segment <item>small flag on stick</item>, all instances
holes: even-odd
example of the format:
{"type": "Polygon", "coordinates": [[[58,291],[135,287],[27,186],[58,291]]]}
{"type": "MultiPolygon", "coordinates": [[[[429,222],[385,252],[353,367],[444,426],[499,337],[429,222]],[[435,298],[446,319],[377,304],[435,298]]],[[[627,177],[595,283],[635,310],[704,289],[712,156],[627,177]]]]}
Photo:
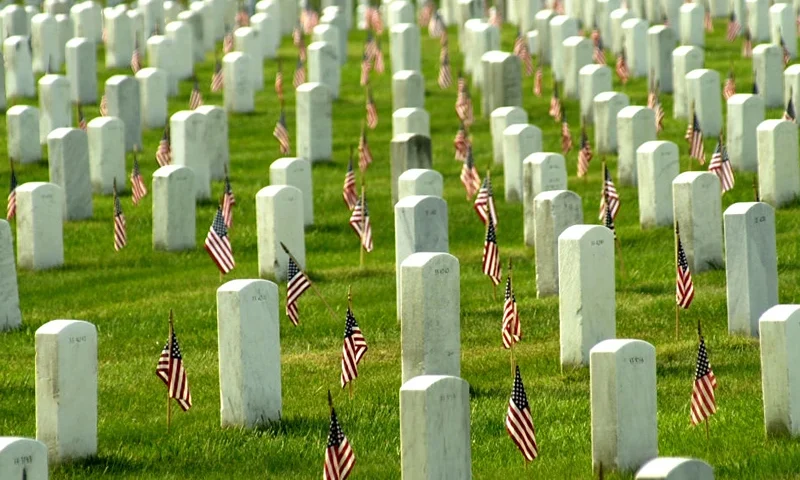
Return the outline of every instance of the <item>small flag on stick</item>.
{"type": "Polygon", "coordinates": [[[721,184],[721,191],[723,194],[728,191],[733,189],[735,184],[734,175],[729,157],[721,136],[720,137],[710,161],[708,170],[719,177],[721,184]]]}
{"type": "Polygon", "coordinates": [[[341,375],[341,386],[344,387],[358,376],[358,364],[366,352],[368,348],[366,341],[352,311],[352,306],[349,304],[346,315],[346,322],[344,334],[343,348],[341,366],[342,370],[341,375]]]}
{"type": "Polygon", "coordinates": [[[12,220],[16,215],[16,189],[18,184],[16,175],[14,169],[12,162],[10,166],[11,171],[10,182],[10,188],[9,193],[7,199],[7,220],[12,220]]]}
{"type": "Polygon", "coordinates": [[[692,425],[697,425],[709,419],[711,415],[715,414],[717,410],[715,391],[717,387],[717,381],[710,364],[704,339],[698,322],[698,329],[699,345],[696,366],[696,370],[691,399],[691,419],[692,425]]]}
{"type": "Polygon", "coordinates": [[[329,433],[326,449],[324,465],[323,480],[346,480],[352,471],[356,461],[355,455],[349,442],[342,430],[333,407],[330,392],[328,392],[328,396],[331,413],[329,433]]]}
{"type": "Polygon", "coordinates": [[[125,247],[127,243],[126,220],[122,210],[120,200],[117,192],[116,179],[114,179],[113,184],[114,214],[114,245],[115,251],[118,251],[125,247]]]}
{"type": "Polygon", "coordinates": [[[281,109],[281,114],[272,134],[277,140],[279,144],[280,153],[287,156],[290,152],[290,142],[289,133],[286,125],[285,112],[281,109]]]}
{"type": "Polygon", "coordinates": [[[136,151],[134,154],[133,166],[131,174],[132,196],[133,205],[138,205],[141,200],[147,195],[148,191],[142,177],[136,151]]]}
{"type": "Polygon", "coordinates": [[[303,293],[311,287],[311,281],[295,262],[291,255],[288,264],[288,273],[286,313],[291,322],[296,326],[299,324],[299,315],[297,301],[303,293]]]}
{"type": "Polygon", "coordinates": [[[235,262],[230,242],[228,236],[228,231],[224,221],[222,210],[222,205],[220,205],[217,211],[205,241],[204,246],[210,257],[218,267],[222,274],[228,274],[235,266],[235,262]]]}
{"type": "Polygon", "coordinates": [[[538,447],[536,442],[534,426],[527,397],[521,377],[519,367],[517,364],[515,374],[515,378],[511,396],[505,421],[506,429],[511,438],[520,450],[526,462],[535,460],[538,456],[538,447]]]}
{"type": "Polygon", "coordinates": [[[501,282],[501,268],[495,226],[489,216],[483,255],[482,266],[483,273],[487,275],[495,286],[501,282]]]}
{"type": "Polygon", "coordinates": [[[162,351],[157,365],[156,374],[165,384],[168,390],[168,398],[176,399],[180,407],[186,412],[192,405],[192,400],[187,376],[179,344],[172,325],[172,312],[170,312],[170,325],[169,338],[165,346],[162,351]]]}

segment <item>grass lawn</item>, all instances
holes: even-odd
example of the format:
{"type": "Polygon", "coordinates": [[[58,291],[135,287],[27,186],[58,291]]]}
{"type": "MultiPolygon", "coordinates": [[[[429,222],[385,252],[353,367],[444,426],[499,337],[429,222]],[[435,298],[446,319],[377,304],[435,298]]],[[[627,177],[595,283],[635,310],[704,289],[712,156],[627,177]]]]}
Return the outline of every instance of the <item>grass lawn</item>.
{"type": "MultiPolygon", "coordinates": [[[[184,253],[154,252],[151,245],[151,194],[136,208],[127,193],[122,203],[128,222],[129,247],[118,253],[113,250],[112,197],[94,196],[94,219],[64,224],[66,266],[49,272],[18,272],[23,328],[0,336],[0,435],[35,437],[34,331],[52,319],[82,319],[96,324],[99,336],[99,452],[95,459],[51,467],[51,478],[138,478],[145,479],[234,478],[319,479],[329,422],[326,393],[331,388],[341,423],[358,457],[353,479],[400,478],[399,389],[401,384],[400,329],[396,319],[393,212],[390,194],[391,83],[388,34],[380,39],[387,58],[387,74],[371,76],[381,121],[368,137],[376,161],[366,174],[375,248],[359,269],[359,244],[347,222],[349,214],[340,196],[350,146],[356,144],[364,111],[364,91],[358,84],[364,32],[352,32],[348,61],[342,72],[341,98],[334,104],[334,161],[313,166],[315,225],[306,231],[308,273],[340,318],[332,319],[322,302],[309,291],[300,301],[301,325],[294,328],[283,313],[286,284],[280,284],[283,421],[256,431],[220,428],[215,293],[220,284],[218,272],[201,245],[216,209],[214,201],[197,206],[196,250],[184,253]],[[168,309],[173,308],[195,406],[186,414],[174,408],[172,433],[165,435],[165,387],[153,372],[167,335],[168,309]],[[354,311],[369,345],[351,401],[338,384],[347,287],[352,285],[354,311]]],[[[512,257],[524,338],[516,351],[531,406],[541,457],[526,469],[503,424],[512,384],[508,354],[501,345],[502,298],[494,299],[489,280],[480,272],[484,229],[465,197],[451,143],[459,125],[454,112],[455,87],[443,92],[437,85],[439,42],[422,33],[426,107],[430,113],[435,169],[444,174],[450,225],[450,251],[461,261],[462,375],[470,384],[473,474],[477,478],[591,478],[589,368],[561,372],[559,362],[558,298],[536,299],[532,249],[523,246],[522,205],[503,201],[503,169],[492,166],[499,218],[498,242],[504,265],[512,257]]],[[[680,338],[675,340],[673,236],[669,228],[642,231],[638,225],[637,190],[619,186],[622,205],[617,222],[627,276],[616,275],[617,337],[643,339],[657,347],[660,455],[700,457],[714,465],[718,479],[800,478],[800,441],[764,437],[758,340],[728,335],[724,270],[695,275],[696,299],[684,315],[680,338]],[[711,362],[718,379],[718,414],[711,419],[710,438],[689,423],[689,405],[697,346],[695,324],[702,320],[711,362]]],[[[272,131],[280,112],[272,85],[278,62],[268,61],[264,67],[266,89],[257,93],[255,114],[230,116],[231,181],[238,200],[231,238],[238,266],[225,280],[257,277],[257,248],[254,195],[269,182],[269,164],[281,156],[272,131]]],[[[800,206],[776,212],[780,303],[797,302],[800,295],[800,206]]],[[[751,60],[740,59],[740,42],[725,42],[725,20],[716,20],[716,32],[707,36],[706,66],[725,76],[733,61],[740,93],[752,89],[751,60]]],[[[541,128],[546,151],[560,151],[560,127],[547,114],[551,86],[549,70],[545,72],[545,96],[532,95],[533,77],[523,78],[524,104],[532,123],[541,128]]],[[[585,222],[595,224],[601,181],[600,157],[593,160],[588,181],[576,177],[577,146],[568,156],[569,188],[582,196],[585,222]]],[[[492,162],[489,120],[480,116],[480,93],[473,88],[477,120],[472,129],[476,162],[482,174],[492,162]]],[[[683,139],[686,121],[672,119],[672,96],[661,95],[668,119],[660,138],[680,145],[682,170],[688,169],[688,146],[683,139]]],[[[280,49],[287,89],[287,121],[294,141],[294,93],[290,85],[297,53],[287,36],[280,49]]],[[[723,196],[723,207],[753,199],[752,174],[737,173],[735,189],[723,196]]],[[[143,173],[149,186],[161,130],[144,133],[143,173]]],[[[210,54],[197,68],[207,104],[222,104],[221,94],[208,93],[214,61],[210,54]]],[[[20,183],[48,180],[47,162],[16,167],[20,183]]],[[[631,104],[646,104],[646,79],[635,79],[625,86],[614,86],[631,97],[631,104]]],[[[184,81],[179,96],[170,100],[170,114],[187,107],[192,82],[184,81]]],[[[454,78],[462,62],[455,29],[450,29],[450,51],[454,78]]],[[[576,145],[579,141],[577,101],[565,101],[576,145]]],[[[501,47],[510,52],[516,31],[506,25],[501,47]]],[[[0,183],[8,184],[9,165],[0,163],[0,183]]],[[[100,84],[112,75],[130,71],[101,69],[100,84]]],[[[223,184],[216,182],[211,197],[220,198],[223,184]]],[[[83,109],[89,119],[98,114],[97,106],[83,109]]],[[[770,110],[767,118],[780,118],[780,110],[770,110]]],[[[609,166],[616,172],[616,157],[608,156],[609,166]]],[[[708,158],[717,140],[708,138],[708,158]]],[[[0,131],[0,149],[5,147],[6,134],[0,131]]]]}

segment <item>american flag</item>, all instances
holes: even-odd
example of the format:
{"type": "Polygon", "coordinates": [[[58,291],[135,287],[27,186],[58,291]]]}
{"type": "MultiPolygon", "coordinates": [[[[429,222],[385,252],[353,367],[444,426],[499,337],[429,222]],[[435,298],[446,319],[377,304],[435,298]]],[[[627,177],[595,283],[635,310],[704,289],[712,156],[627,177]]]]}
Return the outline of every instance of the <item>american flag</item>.
{"type": "Polygon", "coordinates": [[[500,7],[496,1],[494,8],[489,9],[489,13],[487,22],[491,25],[493,25],[499,29],[502,29],[503,19],[503,13],[500,7]]]}
{"type": "Polygon", "coordinates": [[[228,232],[222,212],[222,206],[220,205],[210,228],[204,244],[206,250],[219,269],[222,274],[227,274],[235,267],[235,263],[231,246],[228,236],[228,232]]]}
{"type": "Polygon", "coordinates": [[[723,194],[728,191],[733,189],[735,184],[734,175],[726,149],[722,142],[721,137],[711,158],[709,165],[709,171],[717,175],[721,183],[721,189],[723,194]]]}
{"type": "Polygon", "coordinates": [[[420,10],[418,17],[418,24],[420,28],[424,28],[429,25],[431,19],[433,15],[435,8],[434,3],[430,0],[426,0],[423,6],[420,10]]]}
{"type": "Polygon", "coordinates": [[[466,192],[466,197],[468,200],[472,198],[479,189],[481,185],[481,179],[475,167],[473,154],[471,145],[468,145],[466,160],[463,165],[460,177],[461,181],[465,188],[466,192]]]}
{"type": "Polygon", "coordinates": [[[740,33],[741,31],[741,25],[737,19],[735,12],[731,12],[728,25],[727,32],[727,42],[733,42],[740,33]]]}
{"type": "Polygon", "coordinates": [[[286,303],[286,314],[296,327],[299,323],[299,319],[297,301],[302,294],[311,287],[311,282],[304,272],[300,270],[294,261],[290,256],[288,264],[287,302],[286,303]]]}
{"type": "Polygon", "coordinates": [[[232,226],[233,218],[233,206],[237,203],[227,174],[225,176],[222,206],[222,213],[225,225],[228,229],[232,226]]]}
{"type": "Polygon", "coordinates": [[[163,134],[158,146],[155,157],[160,167],[170,165],[171,161],[171,153],[170,138],[169,127],[166,127],[163,134]]]}
{"type": "Polygon", "coordinates": [[[517,364],[514,383],[505,422],[506,428],[511,438],[518,447],[523,455],[526,461],[534,461],[538,456],[538,448],[535,436],[535,428],[533,422],[527,397],[521,377],[519,367],[517,364]]]}
{"type": "Polygon", "coordinates": [[[170,327],[170,338],[164,347],[159,358],[156,370],[156,375],[164,382],[168,389],[168,398],[175,398],[181,408],[186,412],[192,405],[192,400],[186,371],[184,367],[181,351],[174,330],[170,327]]]}
{"type": "Polygon", "coordinates": [[[306,81],[306,77],[304,64],[302,59],[298,59],[295,70],[293,80],[293,85],[295,89],[296,89],[306,81]]]}
{"type": "Polygon", "coordinates": [[[240,8],[236,15],[235,19],[235,23],[237,27],[246,27],[250,25],[250,17],[248,13],[244,8],[240,8]]]}
{"type": "Polygon", "coordinates": [[[345,436],[338,422],[335,411],[331,404],[331,416],[329,433],[325,456],[323,480],[346,480],[350,474],[356,462],[355,455],[349,442],[345,436]]]}
{"type": "Polygon", "coordinates": [[[114,181],[113,195],[114,197],[114,245],[115,251],[118,251],[125,247],[127,243],[126,220],[122,210],[120,201],[116,187],[116,181],[114,181]]]}
{"type": "Polygon", "coordinates": [[[372,231],[366,199],[363,194],[362,197],[358,199],[349,220],[349,224],[358,236],[363,247],[366,252],[371,252],[373,249],[372,231]]]}
{"type": "Polygon", "coordinates": [[[604,181],[601,196],[599,218],[602,222],[605,218],[607,204],[612,216],[612,219],[616,219],[621,205],[620,198],[610,174],[608,167],[604,163],[604,181]]]}
{"type": "Polygon", "coordinates": [[[131,58],[131,68],[133,73],[136,74],[142,67],[142,57],[139,48],[139,43],[137,38],[135,45],[131,58]]]}
{"type": "Polygon", "coordinates": [[[788,102],[782,118],[785,120],[792,122],[796,122],[796,114],[795,110],[792,96],[791,91],[788,102]]]}
{"type": "Polygon", "coordinates": [[[521,328],[518,310],[513,290],[511,276],[508,275],[505,291],[504,307],[502,325],[502,341],[505,349],[510,349],[516,343],[520,341],[521,337],[521,328]]]}
{"type": "Polygon", "coordinates": [[[81,107],[79,103],[77,107],[78,115],[78,125],[81,130],[86,131],[87,131],[88,128],[86,120],[81,107]]]}
{"type": "Polygon", "coordinates": [[[215,65],[215,70],[213,76],[212,75],[211,88],[210,86],[212,92],[218,92],[222,90],[224,85],[224,77],[222,69],[222,65],[220,61],[217,61],[215,65]]]}
{"type": "Polygon", "coordinates": [[[461,122],[457,133],[454,139],[455,159],[459,161],[465,161],[467,157],[468,148],[470,147],[471,143],[467,134],[466,129],[463,122],[461,122]]]}
{"type": "Polygon", "coordinates": [[[703,337],[698,323],[699,346],[696,367],[696,372],[692,392],[690,409],[691,413],[690,417],[693,425],[697,425],[706,420],[712,415],[716,413],[717,407],[716,408],[715,390],[717,387],[717,381],[708,359],[708,354],[703,337]]]}
{"type": "Polygon", "coordinates": [[[384,28],[384,24],[379,9],[375,7],[372,7],[372,12],[370,16],[370,20],[369,24],[374,32],[380,36],[383,32],[384,28]]]}
{"type": "Polygon", "coordinates": [[[456,113],[460,120],[468,127],[473,123],[474,117],[473,104],[466,81],[463,76],[459,72],[458,81],[458,91],[455,106],[456,113]]]}
{"type": "Polygon", "coordinates": [[[577,171],[579,178],[587,175],[589,169],[589,165],[593,157],[593,153],[585,127],[583,125],[581,133],[581,146],[578,155],[578,166],[577,171]]]}
{"type": "Polygon", "coordinates": [[[198,108],[203,105],[203,97],[199,87],[197,79],[195,77],[193,85],[193,88],[190,94],[189,105],[189,110],[194,110],[198,108]]]}
{"type": "Polygon", "coordinates": [[[277,122],[273,132],[273,136],[278,140],[280,151],[281,154],[286,155],[290,154],[290,142],[289,133],[286,124],[285,113],[282,109],[278,122],[277,122]]]}
{"type": "Polygon", "coordinates": [[[134,154],[133,166],[131,174],[132,196],[133,205],[138,205],[142,198],[146,196],[148,192],[142,177],[138,160],[136,154],[134,154]]]}
{"type": "Polygon", "coordinates": [[[564,15],[565,13],[565,9],[564,2],[561,0],[554,0],[553,5],[553,11],[554,11],[559,15],[564,15]]]}
{"type": "MultiPolygon", "coordinates": [[[[654,109],[657,101],[658,95],[658,90],[657,83],[653,78],[649,83],[648,87],[647,108],[654,109]]],[[[655,74],[653,70],[651,70],[651,77],[654,77],[655,74]]]]}
{"type": "Polygon", "coordinates": [[[707,8],[705,12],[704,19],[704,26],[707,32],[711,33],[715,30],[714,29],[712,18],[710,11],[711,10],[707,8]]]}
{"type": "Polygon", "coordinates": [[[484,178],[484,179],[474,203],[473,206],[479,217],[485,225],[491,216],[492,223],[497,226],[498,220],[493,194],[490,177],[488,176],[484,178]]]}
{"type": "Polygon", "coordinates": [[[351,155],[348,165],[348,168],[345,177],[343,188],[343,199],[349,210],[353,210],[358,200],[358,195],[356,191],[356,183],[355,174],[353,168],[353,159],[351,155]]]}
{"type": "Polygon", "coordinates": [[[445,31],[446,30],[444,22],[438,9],[433,15],[428,24],[428,32],[430,37],[435,38],[440,38],[445,31]]]}
{"type": "Polygon", "coordinates": [[[594,53],[593,58],[595,63],[601,65],[606,65],[606,59],[604,51],[604,46],[600,35],[598,32],[596,39],[594,49],[594,53]]]}
{"type": "Polygon", "coordinates": [[[658,93],[656,93],[655,98],[654,110],[655,116],[656,129],[656,133],[663,131],[664,126],[665,112],[659,98],[658,93]]]}
{"type": "Polygon", "coordinates": [[[497,242],[495,225],[492,221],[491,217],[489,217],[486,237],[484,245],[482,264],[482,269],[483,273],[490,277],[494,285],[498,285],[501,281],[501,271],[499,254],[497,242]]]}
{"type": "Polygon", "coordinates": [[[680,238],[680,233],[676,224],[677,259],[676,294],[676,304],[684,309],[688,309],[692,302],[694,297],[694,290],[692,278],[687,258],[680,238]]]}
{"type": "Polygon", "coordinates": [[[610,202],[606,202],[605,214],[603,220],[604,226],[610,230],[616,239],[616,234],[614,220],[611,213],[611,209],[608,206],[610,202]]]}
{"type": "Polygon", "coordinates": [[[367,88],[366,113],[366,122],[367,126],[371,129],[375,129],[378,124],[378,115],[377,108],[372,95],[371,91],[367,88]]]}
{"type": "Polygon", "coordinates": [[[292,40],[294,45],[298,47],[304,42],[303,31],[300,19],[293,29],[292,34],[292,40]]]}
{"type": "Polygon", "coordinates": [[[372,57],[373,61],[373,68],[377,73],[382,74],[385,72],[385,61],[383,53],[380,47],[380,43],[376,40],[373,42],[374,46],[372,57]]]}
{"type": "Polygon", "coordinates": [[[108,116],[108,107],[106,94],[104,93],[101,98],[100,106],[99,107],[99,111],[101,116],[108,116]]]}
{"type": "Polygon", "coordinates": [[[359,140],[358,148],[359,158],[359,168],[362,173],[365,172],[368,167],[373,161],[373,157],[368,142],[366,131],[364,130],[362,124],[362,129],[361,134],[359,140]]]}
{"type": "Polygon", "coordinates": [[[282,65],[279,61],[278,68],[276,73],[274,87],[276,95],[279,100],[279,102],[283,102],[284,98],[284,89],[283,80],[282,65]]]}
{"type": "Polygon", "coordinates": [[[446,47],[442,47],[443,57],[440,62],[440,65],[438,77],[438,84],[441,89],[447,89],[451,87],[452,83],[452,78],[449,57],[446,47]]]}
{"type": "Polygon", "coordinates": [[[736,87],[734,74],[733,70],[730,70],[727,77],[723,90],[723,96],[726,101],[731,97],[736,94],[736,87]]]}
{"type": "Polygon", "coordinates": [[[780,40],[780,45],[782,49],[783,55],[783,60],[784,68],[788,65],[791,59],[791,55],[783,38],[782,36],[780,40]]]}
{"type": "Polygon", "coordinates": [[[368,347],[365,339],[349,306],[346,316],[341,367],[342,367],[341,380],[341,385],[343,389],[347,383],[355,379],[358,375],[358,364],[366,352],[368,347]]]}
{"type": "Polygon", "coordinates": [[[690,142],[690,157],[698,160],[701,165],[705,164],[704,140],[702,130],[701,130],[696,112],[693,115],[692,127],[690,142]]]}
{"type": "Polygon", "coordinates": [[[562,110],[562,116],[561,141],[562,151],[565,155],[572,150],[573,146],[573,142],[567,119],[565,110],[562,110]]]}
{"type": "Polygon", "coordinates": [[[531,54],[529,50],[527,41],[520,30],[518,33],[513,48],[514,55],[518,56],[525,69],[525,75],[530,76],[533,74],[533,66],[531,54]]]}
{"type": "Polygon", "coordinates": [[[372,64],[366,52],[362,55],[361,67],[360,86],[366,86],[369,82],[369,76],[372,66],[372,64]]]}
{"type": "Polygon", "coordinates": [[[223,50],[224,54],[230,53],[234,48],[234,36],[232,31],[228,31],[225,35],[223,39],[223,50]]]}
{"type": "Polygon", "coordinates": [[[745,58],[751,58],[753,50],[752,43],[752,37],[749,28],[746,28],[744,34],[744,39],[742,49],[742,56],[745,58]]]}
{"type": "Polygon", "coordinates": [[[627,84],[630,75],[626,60],[625,51],[623,50],[617,58],[615,70],[618,77],[623,85],[627,84]]]}
{"type": "Polygon", "coordinates": [[[16,213],[16,189],[18,184],[16,175],[12,163],[11,167],[10,190],[7,199],[7,219],[10,221],[15,217],[16,213]]]}
{"type": "Polygon", "coordinates": [[[562,117],[562,107],[561,102],[559,97],[558,86],[557,82],[554,82],[553,87],[553,95],[552,93],[548,114],[552,117],[557,121],[560,121],[562,117]]]}
{"type": "Polygon", "coordinates": [[[307,34],[312,34],[314,27],[319,24],[319,15],[316,10],[308,6],[302,10],[301,15],[301,22],[303,26],[303,31],[307,34]]]}
{"type": "Polygon", "coordinates": [[[534,82],[533,92],[535,96],[540,97],[542,96],[542,92],[544,76],[542,67],[540,64],[536,70],[534,82]]]}

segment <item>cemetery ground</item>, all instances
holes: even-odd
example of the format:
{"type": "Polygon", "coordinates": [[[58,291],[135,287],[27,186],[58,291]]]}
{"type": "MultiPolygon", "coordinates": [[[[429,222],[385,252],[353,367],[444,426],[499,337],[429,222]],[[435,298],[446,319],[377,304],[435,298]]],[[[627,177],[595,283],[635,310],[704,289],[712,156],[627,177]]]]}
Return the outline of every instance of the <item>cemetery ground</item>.
{"type": "MultiPolygon", "coordinates": [[[[18,271],[23,328],[0,336],[0,433],[35,438],[34,331],[48,320],[63,318],[87,320],[97,325],[99,341],[98,457],[51,468],[51,478],[261,478],[302,479],[320,477],[328,428],[327,389],[332,391],[339,418],[358,458],[353,478],[400,478],[399,398],[401,350],[395,298],[393,209],[390,192],[391,73],[370,76],[381,121],[368,137],[376,161],[367,171],[366,182],[375,247],[359,268],[359,242],[347,223],[350,214],[340,198],[350,145],[356,145],[364,112],[364,92],[357,82],[365,32],[350,35],[348,63],[342,72],[342,94],[334,106],[334,161],[313,166],[315,225],[306,229],[307,272],[337,314],[333,319],[320,299],[308,292],[299,301],[301,324],[295,328],[281,312],[283,421],[255,431],[220,428],[216,307],[219,273],[201,246],[216,209],[215,201],[197,206],[196,250],[180,254],[152,251],[151,194],[136,208],[127,193],[122,202],[128,223],[128,247],[118,253],[113,250],[112,198],[96,196],[93,220],[64,223],[66,267],[46,272],[18,271]],[[186,414],[174,405],[171,433],[166,432],[166,390],[153,371],[167,336],[169,308],[173,310],[195,405],[186,414]],[[354,312],[370,347],[360,367],[352,399],[338,384],[348,285],[352,286],[354,312]]],[[[470,385],[472,459],[474,478],[591,478],[589,368],[560,371],[558,297],[536,299],[532,249],[524,247],[522,206],[502,200],[503,169],[491,166],[499,217],[498,242],[505,273],[511,257],[524,338],[514,351],[525,381],[541,457],[524,469],[522,457],[508,436],[503,423],[512,384],[509,354],[501,344],[502,287],[495,299],[489,279],[480,272],[484,230],[459,182],[461,164],[453,160],[453,138],[459,126],[454,112],[455,86],[444,92],[436,85],[439,43],[423,32],[423,62],[435,168],[444,175],[451,251],[461,262],[462,376],[470,385]]],[[[727,334],[725,273],[722,269],[695,275],[696,300],[682,315],[679,339],[675,338],[673,235],[669,228],[639,229],[636,189],[618,186],[622,204],[617,226],[624,259],[624,276],[616,259],[617,338],[636,338],[652,343],[657,350],[659,455],[699,457],[713,465],[718,479],[795,479],[800,459],[800,441],[764,436],[758,340],[727,334]],[[718,413],[711,418],[709,440],[703,427],[690,427],[689,402],[697,356],[697,322],[701,320],[718,386],[718,413]]],[[[230,234],[237,265],[226,280],[257,277],[255,193],[269,182],[269,165],[281,156],[271,132],[280,113],[272,85],[278,63],[266,61],[264,90],[256,95],[256,114],[230,116],[231,182],[238,201],[230,234]]],[[[796,303],[800,297],[800,203],[776,211],[780,303],[796,303]]],[[[596,224],[601,180],[601,156],[595,155],[587,181],[575,177],[579,134],[577,101],[564,102],[576,147],[567,157],[570,189],[582,197],[585,223],[596,224]]],[[[741,41],[725,42],[725,20],[719,19],[706,44],[706,66],[725,74],[733,63],[739,93],[752,91],[751,63],[740,58],[741,41]]],[[[523,79],[524,105],[532,123],[543,130],[544,151],[560,151],[560,127],[546,114],[552,86],[546,69],[544,96],[532,95],[532,76],[523,79]]],[[[488,118],[480,117],[480,93],[472,87],[477,117],[472,130],[476,163],[483,176],[492,159],[488,118]]],[[[681,171],[689,169],[684,120],[672,119],[672,96],[660,96],[668,117],[660,137],[681,146],[681,171]]],[[[280,50],[286,84],[286,113],[294,147],[294,92],[290,85],[297,51],[286,36],[280,50]]],[[[753,174],[736,172],[736,188],[722,197],[723,207],[753,199],[753,174]]],[[[149,189],[161,130],[148,130],[140,163],[149,189]]],[[[208,92],[214,63],[210,54],[198,72],[206,104],[222,104],[221,95],[208,92]]],[[[636,79],[623,88],[615,77],[614,89],[630,95],[632,105],[646,104],[646,78],[636,79]]],[[[47,181],[47,162],[16,166],[19,182],[47,181]]],[[[170,113],[187,108],[191,82],[181,82],[181,95],[170,100],[170,113]]],[[[455,29],[449,29],[454,78],[462,61],[455,29]]],[[[516,33],[506,24],[502,38],[503,50],[510,51],[516,33]]],[[[129,71],[100,70],[99,85],[112,75],[129,71]]],[[[88,120],[98,115],[97,106],[83,107],[88,120]]],[[[222,196],[222,182],[213,184],[212,199],[222,196]]],[[[0,177],[7,180],[10,166],[0,163],[0,177]]],[[[280,282],[281,309],[283,313],[286,284],[280,282]]],[[[717,139],[706,139],[706,152],[712,152],[717,139]]],[[[616,157],[606,158],[616,178],[616,157]]],[[[380,40],[388,61],[388,35],[380,40]]],[[[766,118],[780,118],[780,110],[768,110],[766,118]]],[[[612,473],[605,478],[632,478],[612,473]]]]}

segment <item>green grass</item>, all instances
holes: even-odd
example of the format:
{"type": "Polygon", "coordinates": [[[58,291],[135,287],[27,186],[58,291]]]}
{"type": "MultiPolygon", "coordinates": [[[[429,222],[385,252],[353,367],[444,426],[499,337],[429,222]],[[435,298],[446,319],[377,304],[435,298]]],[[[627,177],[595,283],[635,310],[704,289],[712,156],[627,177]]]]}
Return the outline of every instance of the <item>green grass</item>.
{"type": "MultiPolygon", "coordinates": [[[[306,231],[308,272],[324,296],[340,314],[335,321],[311,292],[300,300],[301,326],[295,327],[281,314],[283,420],[257,431],[220,428],[215,293],[220,277],[201,245],[216,208],[212,202],[197,206],[197,249],[186,253],[154,252],[151,246],[151,195],[137,208],[123,198],[129,233],[129,248],[114,253],[111,197],[94,196],[94,219],[64,224],[66,266],[49,272],[18,272],[23,328],[0,336],[0,434],[35,437],[34,330],[49,320],[62,318],[87,320],[97,325],[99,337],[99,452],[95,459],[51,467],[52,478],[132,478],[155,479],[214,478],[320,478],[328,420],[326,391],[331,388],[343,427],[356,451],[358,462],[353,478],[400,478],[398,391],[401,383],[399,326],[395,314],[393,210],[390,195],[391,75],[372,76],[381,122],[369,138],[375,159],[367,177],[375,247],[360,270],[358,242],[347,223],[349,215],[340,198],[349,147],[357,142],[365,97],[357,82],[364,32],[352,32],[340,99],[334,105],[334,157],[331,163],[314,165],[315,225],[306,231]],[[165,435],[165,388],[153,371],[167,333],[167,313],[174,308],[195,405],[187,414],[174,409],[172,433],[165,435]],[[370,347],[361,367],[353,401],[337,386],[347,286],[353,288],[354,310],[370,347]]],[[[758,340],[727,335],[725,273],[721,270],[695,275],[696,300],[684,315],[680,340],[674,338],[674,285],[673,236],[669,228],[642,231],[639,227],[636,189],[621,186],[622,209],[617,224],[625,255],[626,279],[617,274],[617,337],[642,339],[657,346],[660,455],[701,457],[714,465],[718,479],[799,478],[800,441],[764,438],[758,340]],[[697,345],[693,325],[702,320],[718,385],[719,413],[711,419],[709,442],[702,428],[690,428],[688,407],[697,345]]],[[[438,41],[423,34],[423,64],[434,151],[434,167],[444,175],[450,222],[450,251],[461,261],[462,375],[470,385],[473,472],[476,478],[501,478],[523,473],[522,458],[504,430],[503,420],[511,387],[508,353],[500,347],[501,299],[494,300],[489,282],[480,272],[484,228],[465,199],[451,142],[459,126],[453,111],[455,88],[443,92],[437,87],[438,41]]],[[[541,456],[524,474],[536,478],[589,478],[591,474],[589,370],[559,371],[558,297],[536,299],[532,249],[523,247],[521,205],[502,201],[503,169],[492,166],[500,220],[499,245],[504,262],[513,256],[524,337],[517,351],[538,434],[541,456]]],[[[255,114],[230,116],[231,181],[238,199],[232,241],[238,266],[225,280],[258,276],[254,195],[268,183],[269,164],[281,156],[271,132],[280,112],[271,85],[276,69],[275,61],[264,64],[266,89],[258,94],[255,114]]],[[[776,212],[780,302],[791,303],[800,296],[800,209],[797,205],[776,212]]],[[[751,91],[751,63],[740,59],[740,43],[725,43],[723,19],[707,42],[706,65],[725,74],[734,60],[739,92],[751,91]]],[[[547,71],[543,98],[532,96],[532,77],[523,78],[524,104],[532,123],[542,128],[545,151],[560,151],[559,127],[547,115],[551,77],[547,71]]],[[[585,222],[595,224],[600,187],[600,158],[594,159],[587,182],[575,177],[577,150],[568,155],[569,188],[582,196],[585,222]]],[[[671,96],[661,95],[668,119],[661,137],[680,144],[684,171],[688,164],[684,121],[673,120],[671,96]]],[[[477,165],[482,169],[492,163],[488,120],[479,116],[472,130],[477,165]]],[[[287,113],[290,130],[294,133],[294,94],[289,85],[297,52],[286,37],[280,50],[287,82],[287,113]]],[[[723,206],[752,199],[752,174],[737,173],[737,188],[723,197],[723,206]]],[[[153,155],[162,131],[146,130],[142,166],[146,179],[157,168],[153,155]]],[[[48,180],[47,162],[16,167],[20,182],[48,180]]],[[[615,86],[640,106],[646,103],[646,78],[615,86]]],[[[181,95],[170,101],[170,113],[186,108],[191,82],[181,82],[181,95]]],[[[210,54],[198,70],[206,91],[214,64],[210,54]]],[[[451,57],[455,74],[463,59],[451,28],[451,57]]],[[[502,47],[510,51],[515,33],[508,25],[503,32],[502,47]]],[[[204,92],[207,104],[221,104],[221,95],[204,92]]],[[[109,76],[129,71],[100,71],[100,86],[109,76]]],[[[7,182],[9,166],[0,163],[0,178],[7,182]]],[[[577,101],[566,101],[567,112],[578,112],[577,101]]],[[[96,107],[84,108],[89,119],[98,113],[96,107]]],[[[222,183],[215,183],[213,197],[221,195],[222,183]]],[[[381,41],[389,65],[387,36],[381,41]]],[[[473,88],[477,114],[481,95],[473,88]]],[[[573,113],[573,137],[580,137],[573,113]]],[[[616,158],[608,156],[609,165],[616,171],[616,158]]],[[[281,312],[286,286],[281,284],[281,312]]],[[[0,149],[7,135],[0,131],[0,149]]]]}

